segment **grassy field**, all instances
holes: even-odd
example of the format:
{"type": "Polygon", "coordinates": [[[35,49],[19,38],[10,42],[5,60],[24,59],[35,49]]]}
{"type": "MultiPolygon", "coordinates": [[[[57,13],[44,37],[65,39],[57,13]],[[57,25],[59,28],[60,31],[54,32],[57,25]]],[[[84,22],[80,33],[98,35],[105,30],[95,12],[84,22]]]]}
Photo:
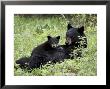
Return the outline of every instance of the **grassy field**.
{"type": "MultiPolygon", "coordinates": [[[[39,16],[25,17],[16,15],[15,17],[14,15],[14,62],[20,58],[25,56],[29,57],[31,53],[33,49],[33,48],[42,43],[46,41],[48,35],[55,36],[61,36],[60,43],[60,44],[64,44],[65,42],[65,37],[67,25],[65,19],[60,16],[42,16],[42,17],[38,15],[39,16]]],[[[32,72],[30,72],[26,69],[22,70],[15,62],[14,65],[14,75],[17,76],[96,76],[97,74],[97,31],[96,26],[94,26],[86,25],[85,32],[88,42],[88,47],[85,49],[83,49],[83,57],[79,59],[80,58],[71,59],[73,60],[68,59],[67,61],[65,58],[65,61],[61,63],[51,64],[47,64],[43,66],[43,67],[39,69],[40,68],[33,69],[32,72]]]]}

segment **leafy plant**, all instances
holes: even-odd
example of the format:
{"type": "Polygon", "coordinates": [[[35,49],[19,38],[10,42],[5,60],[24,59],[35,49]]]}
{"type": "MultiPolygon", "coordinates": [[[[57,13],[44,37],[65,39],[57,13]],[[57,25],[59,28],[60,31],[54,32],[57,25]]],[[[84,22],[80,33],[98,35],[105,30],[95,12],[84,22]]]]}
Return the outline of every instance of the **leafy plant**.
{"type": "MultiPolygon", "coordinates": [[[[82,57],[78,58],[77,57],[73,59],[65,59],[65,61],[63,62],[54,64],[48,63],[41,68],[36,68],[31,71],[33,72],[31,72],[27,69],[21,69],[15,62],[14,65],[14,75],[17,76],[58,76],[96,76],[97,74],[97,31],[96,27],[97,21],[97,15],[93,14],[69,14],[64,16],[68,19],[72,21],[74,26],[77,27],[81,26],[79,25],[84,25],[85,27],[85,33],[87,37],[88,47],[85,49],[79,49],[74,50],[74,54],[78,52],[81,50],[82,54],[82,57]]],[[[67,24],[65,20],[62,16],[63,15],[33,15],[29,16],[23,15],[15,15],[14,18],[14,61],[15,61],[22,57],[26,56],[30,56],[33,48],[37,46],[47,40],[46,36],[49,35],[54,36],[56,36],[61,35],[60,44],[65,44],[65,36],[67,28],[67,24]]]]}

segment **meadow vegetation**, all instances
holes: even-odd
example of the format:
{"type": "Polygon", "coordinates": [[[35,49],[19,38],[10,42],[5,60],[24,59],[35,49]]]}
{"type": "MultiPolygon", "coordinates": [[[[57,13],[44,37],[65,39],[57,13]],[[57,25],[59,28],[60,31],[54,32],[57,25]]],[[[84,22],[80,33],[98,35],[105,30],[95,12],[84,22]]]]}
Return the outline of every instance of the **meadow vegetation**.
{"type": "Polygon", "coordinates": [[[65,15],[65,18],[60,15],[34,15],[30,16],[26,15],[15,15],[14,17],[14,75],[17,76],[96,76],[97,74],[97,15],[91,14],[74,14],[72,15],[65,15]],[[78,27],[84,25],[85,29],[85,33],[87,37],[88,45],[88,47],[82,50],[82,57],[80,58],[68,59],[61,63],[58,63],[54,64],[48,63],[41,68],[36,68],[32,70],[32,72],[26,69],[21,69],[15,62],[17,60],[22,57],[26,57],[30,56],[33,49],[33,48],[46,41],[48,35],[55,36],[61,36],[60,43],[61,44],[65,44],[65,36],[67,29],[67,21],[65,21],[69,19],[72,23],[74,27],[78,27]]]}

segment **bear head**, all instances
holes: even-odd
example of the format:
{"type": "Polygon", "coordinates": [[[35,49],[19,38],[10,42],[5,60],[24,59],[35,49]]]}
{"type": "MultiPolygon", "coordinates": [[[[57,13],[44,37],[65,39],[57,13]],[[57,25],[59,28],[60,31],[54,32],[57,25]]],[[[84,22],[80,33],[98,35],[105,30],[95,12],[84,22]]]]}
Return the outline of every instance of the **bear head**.
{"type": "Polygon", "coordinates": [[[67,26],[66,39],[66,43],[65,41],[66,45],[72,45],[77,47],[81,46],[85,48],[87,47],[87,39],[84,33],[84,26],[77,28],[72,27],[71,24],[68,24],[67,26]]]}
{"type": "Polygon", "coordinates": [[[48,42],[51,46],[53,48],[59,47],[58,46],[60,38],[60,36],[55,37],[47,36],[48,40],[48,42]]]}

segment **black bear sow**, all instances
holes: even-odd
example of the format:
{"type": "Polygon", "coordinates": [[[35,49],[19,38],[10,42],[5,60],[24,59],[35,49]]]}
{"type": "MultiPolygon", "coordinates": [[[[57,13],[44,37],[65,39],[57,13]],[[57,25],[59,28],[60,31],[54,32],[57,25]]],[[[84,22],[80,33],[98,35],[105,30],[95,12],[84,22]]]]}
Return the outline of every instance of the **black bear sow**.
{"type": "Polygon", "coordinates": [[[66,42],[65,42],[68,47],[67,46],[68,55],[71,55],[68,57],[73,59],[75,57],[81,57],[82,55],[82,48],[87,48],[87,38],[84,32],[84,26],[77,28],[72,27],[71,23],[70,25],[69,23],[67,26],[66,38],[66,42]]]}
{"type": "Polygon", "coordinates": [[[80,47],[86,48],[87,46],[87,39],[84,33],[84,26],[83,26],[79,28],[75,28],[70,25],[72,24],[68,24],[67,28],[66,37],[66,44],[71,46],[80,47]]]}
{"type": "MultiPolygon", "coordinates": [[[[28,57],[30,58],[26,60],[28,60],[28,65],[29,69],[33,68],[37,68],[41,66],[42,65],[46,64],[47,62],[51,61],[49,57],[51,56],[49,55],[52,55],[58,46],[59,41],[60,37],[60,36],[55,37],[47,36],[48,40],[45,42],[41,44],[35,48],[33,50],[30,57],[28,57]]],[[[19,60],[15,62],[18,64],[23,65],[24,63],[24,66],[26,62],[21,62],[23,61],[22,60],[24,61],[24,57],[23,59],[22,58],[19,60]]]]}

